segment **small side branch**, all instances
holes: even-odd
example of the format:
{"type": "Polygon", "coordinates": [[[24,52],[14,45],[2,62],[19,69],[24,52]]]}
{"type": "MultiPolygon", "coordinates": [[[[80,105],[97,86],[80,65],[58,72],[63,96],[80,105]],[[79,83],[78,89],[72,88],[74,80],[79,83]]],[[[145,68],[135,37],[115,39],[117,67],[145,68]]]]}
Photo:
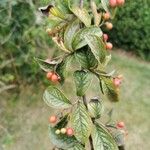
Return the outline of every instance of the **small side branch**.
{"type": "Polygon", "coordinates": [[[82,10],[83,6],[83,0],[80,0],[80,7],[82,10]]]}
{"type": "Polygon", "coordinates": [[[12,85],[5,86],[1,88],[0,89],[0,94],[5,91],[8,90],[15,88],[16,88],[16,85],[14,84],[12,85]]]}

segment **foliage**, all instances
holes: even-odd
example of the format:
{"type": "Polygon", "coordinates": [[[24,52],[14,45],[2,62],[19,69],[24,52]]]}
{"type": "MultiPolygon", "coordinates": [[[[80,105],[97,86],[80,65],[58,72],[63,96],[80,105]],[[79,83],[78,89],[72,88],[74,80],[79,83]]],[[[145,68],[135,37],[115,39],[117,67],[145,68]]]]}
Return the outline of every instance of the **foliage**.
{"type": "Polygon", "coordinates": [[[57,116],[59,121],[55,125],[50,124],[50,130],[49,132],[51,141],[57,148],[64,149],[80,149],[84,150],[89,140],[90,141],[91,149],[97,150],[101,149],[106,150],[118,150],[118,144],[115,140],[115,136],[112,132],[112,130],[109,126],[117,129],[116,127],[107,123],[103,125],[96,119],[100,119],[102,114],[103,106],[99,98],[93,98],[89,103],[86,98],[86,91],[94,84],[91,84],[93,78],[97,78],[101,94],[106,95],[109,100],[116,103],[119,100],[118,95],[119,87],[115,85],[114,80],[115,77],[114,72],[110,73],[106,71],[108,63],[110,60],[110,54],[106,47],[106,42],[103,38],[103,32],[100,27],[105,25],[105,21],[102,17],[105,11],[109,11],[111,17],[114,15],[116,8],[110,8],[107,1],[103,1],[102,5],[96,5],[95,1],[88,2],[84,5],[83,1],[64,0],[56,0],[44,9],[40,9],[48,18],[48,23],[47,32],[55,43],[63,53],[59,57],[46,61],[41,59],[35,58],[42,70],[46,71],[48,80],[52,81],[50,86],[44,92],[43,98],[47,105],[60,110],[57,116]],[[72,65],[73,76],[76,90],[76,101],[71,100],[65,96],[59,84],[64,85],[65,83],[67,68],[72,65]],[[63,127],[66,129],[66,134],[61,132],[62,126],[58,127],[66,118],[67,122],[63,127]],[[67,129],[70,125],[71,127],[70,134],[67,129]],[[76,63],[76,67],[74,67],[74,62],[76,63]]]}
{"type": "Polygon", "coordinates": [[[0,81],[6,83],[10,83],[19,82],[25,78],[27,77],[28,81],[26,80],[28,82],[33,81],[39,79],[38,76],[42,77],[39,71],[38,72],[38,67],[36,63],[34,63],[33,58],[35,56],[46,56],[46,53],[43,53],[43,49],[47,50],[51,43],[51,41],[48,36],[44,33],[43,32],[43,28],[42,26],[46,23],[42,23],[36,7],[37,4],[32,1],[24,0],[26,1],[14,0],[12,1],[8,0],[2,1],[4,0],[0,1],[0,9],[1,13],[0,18],[0,53],[1,51],[0,60],[0,81]]]}
{"type": "Polygon", "coordinates": [[[115,26],[113,31],[111,33],[110,31],[111,39],[115,44],[117,46],[120,48],[123,48],[127,50],[128,51],[132,51],[143,59],[150,60],[150,33],[150,18],[149,11],[150,1],[148,0],[142,1],[144,0],[139,0],[135,1],[127,0],[127,5],[125,5],[123,9],[122,7],[117,14],[115,19],[114,20],[114,24],[115,26]]]}

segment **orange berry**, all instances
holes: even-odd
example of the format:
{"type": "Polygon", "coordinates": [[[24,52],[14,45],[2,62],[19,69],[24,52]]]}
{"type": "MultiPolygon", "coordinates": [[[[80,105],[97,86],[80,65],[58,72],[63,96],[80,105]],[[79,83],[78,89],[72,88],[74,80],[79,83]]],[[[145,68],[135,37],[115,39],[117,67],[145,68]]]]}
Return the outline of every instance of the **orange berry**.
{"type": "Polygon", "coordinates": [[[53,72],[48,72],[46,75],[47,79],[50,80],[51,80],[51,78],[53,74],[53,72]]]}
{"type": "Polygon", "coordinates": [[[125,128],[125,123],[123,122],[118,122],[117,124],[117,128],[125,128]]]}
{"type": "Polygon", "coordinates": [[[110,30],[113,28],[113,24],[109,22],[106,22],[105,24],[107,29],[110,30]]]}
{"type": "Polygon", "coordinates": [[[111,13],[107,12],[103,14],[103,19],[105,20],[109,20],[110,18],[110,14],[111,13]]]}
{"type": "Polygon", "coordinates": [[[109,0],[109,5],[112,7],[116,7],[117,5],[117,1],[115,0],[109,0]]]}
{"type": "Polygon", "coordinates": [[[73,136],[74,134],[74,132],[72,128],[67,128],[67,131],[66,132],[68,136],[73,136]]]}
{"type": "Polygon", "coordinates": [[[107,42],[106,45],[106,49],[111,50],[113,48],[113,44],[109,42],[107,42]]]}
{"type": "Polygon", "coordinates": [[[54,115],[49,117],[49,122],[54,124],[55,123],[57,122],[57,117],[54,115]]]}
{"type": "Polygon", "coordinates": [[[54,73],[51,77],[51,81],[55,83],[57,83],[59,80],[60,79],[58,75],[54,73]]]}
{"type": "Polygon", "coordinates": [[[125,0],[116,0],[118,6],[123,6],[125,4],[125,0]]]}

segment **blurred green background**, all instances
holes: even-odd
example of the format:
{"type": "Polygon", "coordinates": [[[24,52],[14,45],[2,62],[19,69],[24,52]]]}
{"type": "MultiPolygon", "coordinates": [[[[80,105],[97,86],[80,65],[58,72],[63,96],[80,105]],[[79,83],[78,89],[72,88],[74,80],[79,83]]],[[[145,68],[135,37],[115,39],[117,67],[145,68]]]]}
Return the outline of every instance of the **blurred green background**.
{"type": "MultiPolygon", "coordinates": [[[[48,4],[49,0],[0,0],[0,150],[51,150],[51,145],[48,136],[48,116],[55,111],[47,107],[42,100],[42,94],[48,83],[44,78],[45,75],[34,61],[32,57],[48,58],[52,56],[54,47],[52,42],[48,35],[45,32],[45,20],[38,11],[38,7],[48,4]]],[[[110,39],[116,47],[112,53],[111,69],[116,69],[118,73],[124,74],[124,79],[121,91],[121,101],[118,103],[113,105],[115,111],[113,117],[116,121],[122,120],[126,123],[129,134],[126,140],[126,150],[149,150],[150,146],[149,140],[150,134],[149,130],[150,124],[149,116],[150,112],[149,108],[150,104],[149,98],[150,96],[149,88],[150,84],[150,34],[150,13],[149,9],[150,5],[150,0],[139,0],[135,1],[127,0],[126,6],[119,8],[116,18],[113,22],[114,24],[114,29],[109,33],[110,39]]],[[[96,96],[92,93],[99,93],[98,85],[89,91],[90,96],[96,96]]],[[[69,97],[73,95],[72,91],[67,85],[64,89],[69,97]]],[[[112,108],[112,104],[106,101],[105,104],[108,108],[112,108]]],[[[71,79],[68,79],[66,84],[70,85],[71,79]]]]}

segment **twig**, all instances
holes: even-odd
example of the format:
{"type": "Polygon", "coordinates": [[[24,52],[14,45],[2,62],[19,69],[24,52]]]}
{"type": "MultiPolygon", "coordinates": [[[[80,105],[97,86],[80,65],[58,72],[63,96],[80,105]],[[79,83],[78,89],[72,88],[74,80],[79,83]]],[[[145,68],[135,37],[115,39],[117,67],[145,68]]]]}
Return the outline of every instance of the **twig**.
{"type": "Polygon", "coordinates": [[[0,94],[5,91],[8,90],[15,88],[16,88],[16,85],[14,84],[12,85],[5,86],[0,89],[0,94]]]}
{"type": "Polygon", "coordinates": [[[82,10],[83,6],[83,0],[80,0],[80,7],[82,10]]]}

